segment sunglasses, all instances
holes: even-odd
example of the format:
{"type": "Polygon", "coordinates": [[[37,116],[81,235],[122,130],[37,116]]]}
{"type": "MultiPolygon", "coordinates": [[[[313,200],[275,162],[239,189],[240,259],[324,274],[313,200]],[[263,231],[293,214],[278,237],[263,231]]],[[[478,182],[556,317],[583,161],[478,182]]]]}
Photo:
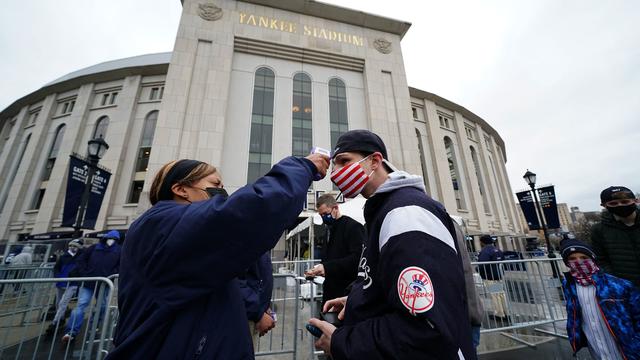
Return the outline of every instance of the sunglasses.
{"type": "Polygon", "coordinates": [[[615,200],[609,201],[605,203],[605,206],[609,207],[628,206],[628,205],[635,204],[637,200],[635,199],[622,199],[620,200],[615,200]]]}

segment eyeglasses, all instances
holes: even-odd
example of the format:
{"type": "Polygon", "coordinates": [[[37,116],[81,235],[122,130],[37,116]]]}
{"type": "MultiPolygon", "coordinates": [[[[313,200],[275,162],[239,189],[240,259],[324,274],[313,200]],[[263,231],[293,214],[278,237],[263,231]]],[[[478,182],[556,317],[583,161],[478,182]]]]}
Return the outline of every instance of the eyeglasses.
{"type": "Polygon", "coordinates": [[[610,207],[627,206],[633,204],[634,204],[638,201],[635,199],[622,199],[620,200],[615,200],[609,201],[605,203],[605,206],[610,207]]]}

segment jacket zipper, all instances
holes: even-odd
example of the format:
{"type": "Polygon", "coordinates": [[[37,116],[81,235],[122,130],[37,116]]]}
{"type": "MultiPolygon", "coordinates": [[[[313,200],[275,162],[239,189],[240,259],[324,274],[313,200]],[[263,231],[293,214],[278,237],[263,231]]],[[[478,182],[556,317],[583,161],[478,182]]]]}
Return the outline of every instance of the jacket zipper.
{"type": "Polygon", "coordinates": [[[574,355],[575,355],[577,351],[576,346],[577,348],[576,341],[576,323],[577,319],[576,314],[576,304],[575,299],[572,299],[573,305],[573,320],[574,318],[573,325],[573,337],[572,346],[574,351],[574,355]]]}
{"type": "Polygon", "coordinates": [[[198,347],[195,353],[195,359],[199,358],[203,351],[204,347],[206,343],[207,337],[205,334],[200,340],[198,346],[198,347]]]}
{"type": "MultiPolygon", "coordinates": [[[[616,341],[616,345],[622,356],[625,360],[627,360],[627,358],[618,339],[612,330],[606,317],[600,305],[600,298],[597,294],[597,291],[596,292],[597,305],[600,312],[610,333],[616,341]]],[[[595,287],[595,283],[594,281],[594,285],[595,287]]]]}

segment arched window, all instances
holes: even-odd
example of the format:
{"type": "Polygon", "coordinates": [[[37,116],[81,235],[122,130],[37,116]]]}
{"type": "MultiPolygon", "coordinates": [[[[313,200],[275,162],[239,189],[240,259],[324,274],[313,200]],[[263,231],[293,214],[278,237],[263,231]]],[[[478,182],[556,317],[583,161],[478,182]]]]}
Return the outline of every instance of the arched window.
{"type": "Polygon", "coordinates": [[[144,179],[148,166],[157,120],[159,111],[156,110],[149,112],[145,118],[143,126],[141,139],[139,147],[135,170],[134,179],[129,194],[128,203],[138,203],[144,184],[144,179]]]}
{"type": "Polygon", "coordinates": [[[109,124],[109,119],[107,116],[103,116],[97,120],[94,130],[94,132],[92,138],[95,139],[102,137],[104,140],[106,137],[106,135],[109,124]]]}
{"type": "Polygon", "coordinates": [[[39,188],[37,189],[33,199],[31,209],[39,209],[43,199],[45,192],[47,183],[45,182],[49,180],[57,158],[60,146],[62,142],[66,127],[66,125],[62,123],[56,130],[52,143],[51,147],[48,154],[44,170],[39,188]]]}
{"type": "Polygon", "coordinates": [[[275,74],[270,68],[262,67],[256,71],[254,85],[252,111],[250,141],[247,182],[250,184],[269,171],[271,167],[272,147],[272,139],[274,99],[275,74]]]}
{"type": "Polygon", "coordinates": [[[427,188],[427,170],[425,157],[421,134],[419,130],[419,129],[415,128],[417,138],[419,154],[419,158],[420,160],[423,179],[423,180],[425,184],[425,188],[427,188]]]}
{"type": "Polygon", "coordinates": [[[501,187],[500,183],[500,179],[499,179],[491,156],[489,155],[488,157],[493,176],[496,182],[496,185],[498,196],[504,216],[506,217],[507,213],[502,195],[501,187]]]}
{"type": "Polygon", "coordinates": [[[485,190],[483,177],[481,168],[479,163],[477,154],[475,148],[472,146],[470,146],[470,150],[473,163],[478,183],[479,191],[482,198],[485,213],[490,213],[490,209],[486,192],[485,190]]]}
{"type": "Polygon", "coordinates": [[[21,165],[23,157],[29,144],[31,135],[30,133],[25,139],[21,149],[19,155],[15,160],[12,166],[10,174],[6,179],[3,188],[2,195],[0,199],[0,213],[2,212],[6,201],[9,190],[12,185],[20,165],[21,165]]]}
{"type": "Polygon", "coordinates": [[[453,188],[456,200],[456,204],[458,209],[465,209],[466,207],[462,190],[461,179],[458,172],[458,168],[456,160],[454,146],[452,141],[449,137],[445,137],[444,140],[445,147],[448,163],[453,188]]]}
{"type": "Polygon", "coordinates": [[[344,133],[348,131],[348,118],[347,109],[346,88],[344,82],[338,78],[333,78],[328,82],[329,88],[330,122],[331,149],[335,148],[338,138],[344,133]]]}
{"type": "Polygon", "coordinates": [[[305,156],[310,152],[312,145],[312,85],[310,77],[304,73],[296,73],[293,78],[293,93],[292,116],[292,156],[305,156]]]}

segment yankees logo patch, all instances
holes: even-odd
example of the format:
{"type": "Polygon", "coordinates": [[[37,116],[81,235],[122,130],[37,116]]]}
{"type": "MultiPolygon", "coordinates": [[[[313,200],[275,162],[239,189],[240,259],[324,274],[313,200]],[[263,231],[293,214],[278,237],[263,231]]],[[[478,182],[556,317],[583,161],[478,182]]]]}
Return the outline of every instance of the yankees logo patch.
{"type": "Polygon", "coordinates": [[[429,310],[433,307],[435,300],[435,296],[432,282],[427,272],[423,269],[419,267],[407,267],[399,275],[397,284],[398,290],[398,295],[403,305],[409,310],[412,315],[425,312],[429,310]]]}

